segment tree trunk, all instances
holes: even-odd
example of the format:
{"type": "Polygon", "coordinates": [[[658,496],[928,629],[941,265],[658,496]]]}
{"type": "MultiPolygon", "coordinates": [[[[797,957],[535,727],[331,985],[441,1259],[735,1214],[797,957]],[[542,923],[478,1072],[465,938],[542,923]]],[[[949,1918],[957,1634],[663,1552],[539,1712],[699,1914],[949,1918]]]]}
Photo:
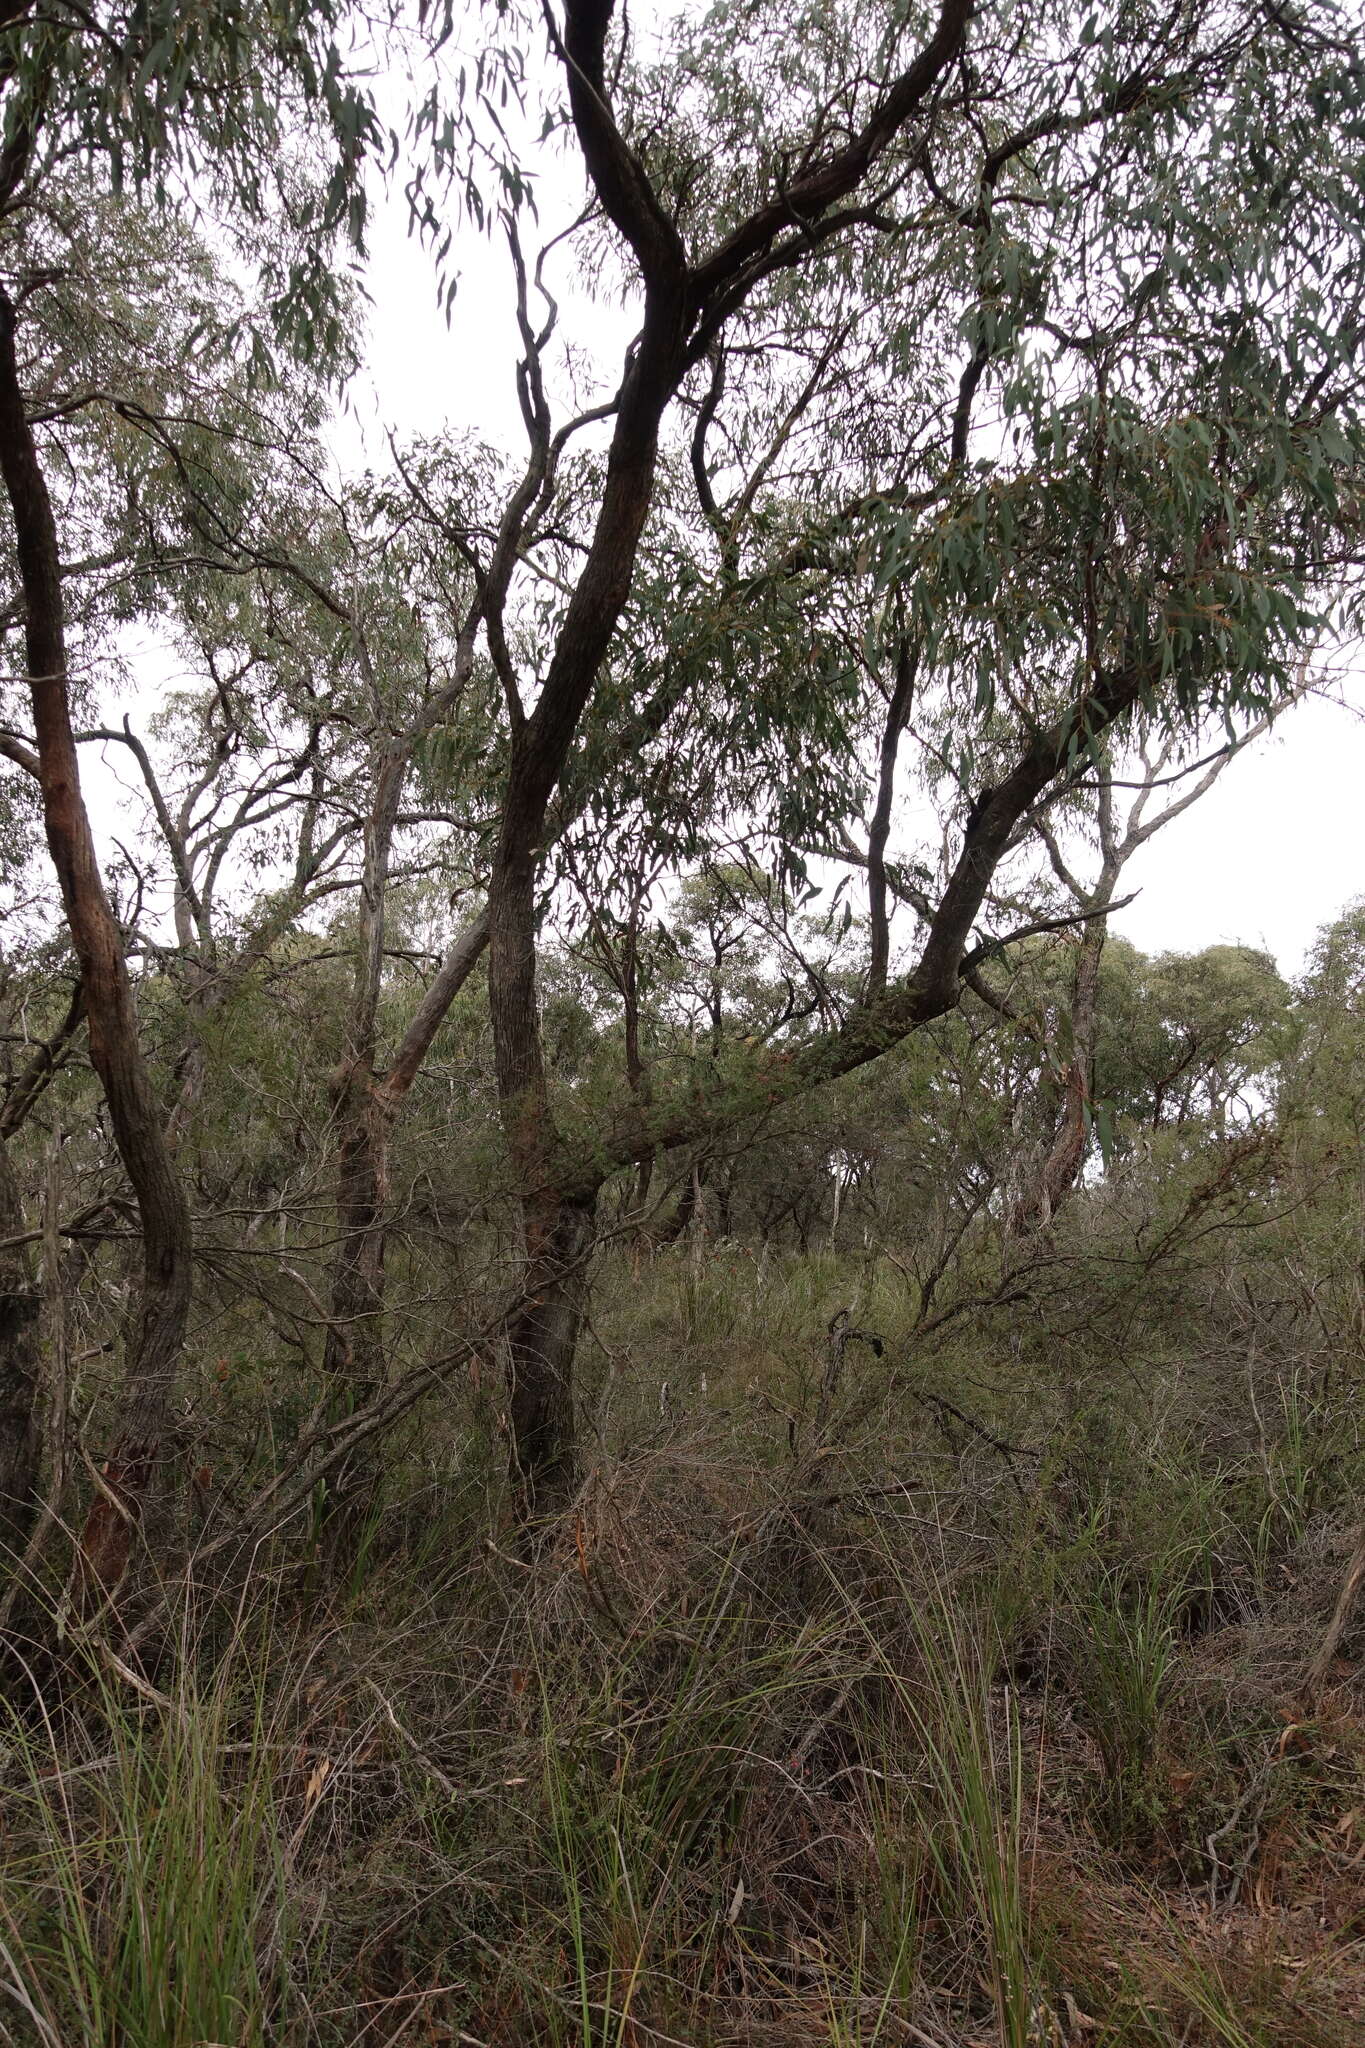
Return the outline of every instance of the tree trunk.
{"type": "MultiPolygon", "coordinates": [[[[14,1243],[0,1254],[0,1552],[22,1553],[36,1511],[42,1458],[38,1408],[40,1357],[39,1323],[42,1291],[36,1282],[30,1249],[14,1243]]],[[[21,1238],[25,1229],[23,1199],[8,1147],[61,1065],[84,1019],[84,994],[77,981],[62,1023],[49,1041],[39,1045],[0,1110],[0,1241],[21,1238]]]]}
{"type": "Polygon", "coordinates": [[[535,1231],[534,1247],[529,1243],[525,1279],[529,1298],[508,1327],[513,1477],[527,1512],[554,1511],[570,1499],[578,1481],[574,1403],[574,1359],[586,1298],[586,1269],[593,1242],[595,1200],[563,1203],[552,1198],[528,1208],[528,1232],[535,1231]]]}
{"type": "MultiPolygon", "coordinates": [[[[329,1416],[337,1422],[377,1395],[387,1374],[382,1325],[385,1301],[385,1224],[389,1118],[374,1092],[372,1068],[368,1062],[342,1075],[333,1089],[339,1127],[336,1206],[338,1244],[331,1273],[329,1316],[323,1359],[329,1416]]],[[[331,1472],[327,1494],[327,1549],[335,1565],[352,1557],[367,1507],[377,1496],[379,1475],[370,1439],[331,1472]]]]}
{"type": "Polygon", "coordinates": [[[366,823],[355,980],[341,1063],[332,1088],[337,1131],[337,1218],[340,1243],[334,1260],[331,1287],[331,1320],[326,1342],[325,1369],[343,1383],[346,1408],[360,1405],[377,1390],[384,1376],[382,1329],[384,1247],[382,1221],[387,1175],[387,1119],[374,1098],[379,1003],[381,996],[390,858],[396,819],[410,757],[408,747],[394,743],[379,762],[372,805],[366,823]]]}
{"type": "MultiPolygon", "coordinates": [[[[483,951],[488,925],[481,917],[458,936],[421,1003],[386,1077],[376,1075],[390,861],[398,811],[411,759],[411,745],[395,742],[380,761],[366,833],[361,889],[356,973],[344,1052],[332,1089],[337,1142],[336,1212],[339,1241],[333,1264],[324,1359],[335,1416],[354,1411],[378,1393],[387,1375],[384,1337],[386,1217],[390,1135],[397,1112],[446,1013],[483,951]]],[[[357,1526],[357,1514],[375,1490],[369,1446],[362,1466],[351,1461],[335,1470],[330,1484],[334,1542],[344,1546],[357,1526]]]]}
{"type": "MultiPolygon", "coordinates": [[[[0,1253],[0,1564],[22,1556],[35,1513],[38,1493],[40,1452],[37,1409],[40,1299],[28,1246],[17,1246],[0,1253]]],[[[23,1204],[7,1143],[0,1137],[0,1238],[11,1239],[24,1233],[23,1204]]]]}
{"type": "Polygon", "coordinates": [[[709,1153],[702,1153],[692,1164],[682,1185],[672,1216],[651,1235],[651,1244],[657,1249],[662,1249],[679,1241],[695,1223],[700,1227],[704,1224],[704,1195],[708,1183],[709,1153]]]}
{"type": "Polygon", "coordinates": [[[336,1209],[340,1242],[333,1266],[329,1320],[323,1368],[344,1393],[347,1410],[363,1404],[382,1384],[385,1368],[382,1328],[385,1248],[383,1222],[388,1160],[388,1117],[376,1099],[371,1075],[364,1070],[350,1074],[337,1090],[339,1130],[336,1209]]]}
{"type": "Polygon", "coordinates": [[[1106,933],[1106,919],[1096,916],[1083,929],[1073,982],[1070,1058],[1062,1081],[1060,1117],[1033,1189],[1021,1201],[1016,1210],[1016,1224],[1023,1232],[1046,1230],[1076,1186],[1088,1150],[1098,1016],[1099,975],[1106,933]]]}
{"type": "Polygon", "coordinates": [[[137,1201],[143,1240],[143,1276],[138,1310],[128,1333],[119,1432],[81,1541],[81,1595],[112,1598],[128,1573],[137,1532],[157,1563],[167,1565],[173,1545],[174,1397],[191,1289],[191,1225],[188,1205],[163,1132],[161,1112],[140,1047],[133,995],[119,930],[104,891],[82,793],[68,695],[60,562],[52,507],[25,409],[16,362],[14,307],[0,293],[0,467],[12,511],[26,615],[26,652],[46,834],[83,983],[91,1061],[102,1086],[118,1151],[137,1201]]]}

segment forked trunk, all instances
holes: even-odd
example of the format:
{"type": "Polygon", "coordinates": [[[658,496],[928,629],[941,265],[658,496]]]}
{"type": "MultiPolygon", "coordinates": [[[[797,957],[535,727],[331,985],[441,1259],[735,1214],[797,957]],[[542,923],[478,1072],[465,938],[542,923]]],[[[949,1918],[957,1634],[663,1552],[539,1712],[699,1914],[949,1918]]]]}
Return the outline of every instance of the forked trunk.
{"type": "Polygon", "coordinates": [[[1026,1232],[1047,1229],[1078,1183],[1089,1145],[1098,1013],[1099,974],[1105,939],[1105,919],[1100,916],[1085,926],[1073,981],[1070,1058],[1063,1078],[1061,1108],[1055,1131],[1033,1188],[1025,1192],[1016,1210],[1016,1226],[1026,1232]]]}

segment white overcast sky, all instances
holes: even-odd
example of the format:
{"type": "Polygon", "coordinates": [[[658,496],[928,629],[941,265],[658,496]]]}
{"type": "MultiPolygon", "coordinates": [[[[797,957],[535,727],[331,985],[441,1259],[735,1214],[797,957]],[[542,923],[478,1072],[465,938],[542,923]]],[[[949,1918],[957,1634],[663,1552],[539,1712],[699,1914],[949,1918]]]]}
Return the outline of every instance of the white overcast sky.
{"type": "MultiPolygon", "coordinates": [[[[1114,919],[1114,928],[1147,952],[1187,952],[1225,941],[1265,947],[1290,976],[1299,972],[1316,931],[1365,891],[1365,838],[1361,793],[1365,788],[1365,655],[1353,665],[1337,657],[1332,689],[1339,701],[1312,698],[1286,713],[1275,729],[1231,763],[1210,793],[1151,841],[1125,872],[1122,889],[1140,892],[1114,919]]],[[[395,190],[378,205],[365,281],[371,302],[365,363],[334,429],[335,454],[342,469],[388,465],[387,437],[471,430],[513,449],[522,439],[513,378],[517,350],[506,253],[498,241],[467,230],[456,242],[460,282],[449,324],[439,309],[431,259],[407,231],[407,207],[395,190]]],[[[564,288],[559,329],[589,349],[610,389],[635,325],[630,307],[604,305],[564,288]]],[[[85,775],[99,838],[106,849],[136,796],[128,783],[129,763],[86,756],[85,775]]],[[[540,174],[538,198],[543,233],[572,219],[583,199],[582,171],[566,152],[540,174]]],[[[142,730],[170,676],[164,651],[149,645],[133,665],[140,686],[124,704],[142,730]]],[[[408,89],[394,80],[394,113],[408,89]]]]}
{"type": "MultiPolygon", "coordinates": [[[[1309,700],[1287,712],[1275,729],[1231,763],[1212,791],[1150,842],[1125,873],[1124,887],[1141,893],[1115,920],[1115,928],[1147,951],[1191,951],[1225,940],[1266,947],[1289,975],[1299,971],[1316,930],[1365,890],[1365,667],[1338,663],[1332,689],[1342,701],[1309,700]]],[[[377,220],[368,281],[372,299],[366,374],[351,396],[355,418],[340,430],[349,454],[368,444],[376,461],[383,456],[382,431],[437,433],[447,425],[515,445],[520,432],[512,379],[515,357],[504,255],[496,244],[470,233],[460,250],[461,281],[449,327],[436,305],[429,259],[405,231],[405,208],[395,199],[377,220]]],[[[563,321],[588,337],[604,368],[616,361],[634,326],[628,311],[585,307],[565,306],[563,321]]],[[[576,208],[580,187],[541,198],[576,208]]]]}

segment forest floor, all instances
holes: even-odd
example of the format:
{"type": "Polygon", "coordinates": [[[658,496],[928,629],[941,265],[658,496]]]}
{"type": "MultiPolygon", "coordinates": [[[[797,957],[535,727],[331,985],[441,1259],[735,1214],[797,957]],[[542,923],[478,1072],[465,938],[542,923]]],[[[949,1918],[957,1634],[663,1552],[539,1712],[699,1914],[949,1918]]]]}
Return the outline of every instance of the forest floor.
{"type": "Polygon", "coordinates": [[[419,1425],[346,1568],[326,1567],[322,1542],[261,1558],[233,1606],[206,1607],[178,1655],[142,1677],[89,1646],[69,1656],[63,1687],[16,1684],[0,1748],[0,2041],[141,2048],[219,2044],[517,2044],[972,2048],[1346,2048],[1365,2036],[1365,1613],[1348,1624],[1322,1686],[1307,1684],[1351,1559],[1365,1473],[1349,1344],[1306,1339],[1294,1317],[1231,1320],[1222,1279],[1192,1304],[1149,1288],[1123,1331],[1113,1302],[1080,1326],[1062,1295],[965,1314],[913,1340],[894,1270],[816,1256],[763,1269],[736,1247],[608,1267],[590,1329],[588,1470],[576,1506],[529,1547],[502,1506],[497,1429],[480,1390],[419,1425]]]}

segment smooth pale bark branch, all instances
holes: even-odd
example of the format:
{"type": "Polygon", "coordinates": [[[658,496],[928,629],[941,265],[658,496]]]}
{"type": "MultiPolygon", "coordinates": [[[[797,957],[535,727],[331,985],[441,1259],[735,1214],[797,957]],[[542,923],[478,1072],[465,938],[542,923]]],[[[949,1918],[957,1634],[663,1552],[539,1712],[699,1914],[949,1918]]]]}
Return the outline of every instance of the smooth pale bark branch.
{"type": "MultiPolygon", "coordinates": [[[[1020,1190],[1010,1217],[1013,1227],[1023,1232],[1045,1232],[1078,1184],[1089,1148],[1099,1024],[1099,981],[1109,917],[1134,899],[1115,895],[1124,868],[1138,850],[1212,788],[1234,757],[1272,726],[1274,717],[1266,713],[1208,760],[1194,764],[1199,778],[1151,818],[1145,814],[1154,791],[1163,785],[1176,743],[1168,737],[1150,760],[1144,746],[1138,751],[1147,773],[1138,781],[1122,785],[1107,775],[1098,781],[1096,814],[1102,859],[1099,874],[1090,886],[1079,880],[1066,860],[1053,825],[1041,815],[1031,820],[1055,873],[1078,907],[1073,918],[1060,922],[1085,924],[1072,979],[1070,1054],[1062,1080],[1062,1102],[1049,1143],[1033,1184],[1020,1190]],[[1114,793],[1119,786],[1134,787],[1137,792],[1120,827],[1115,812],[1114,793]]],[[[1306,658],[1281,710],[1308,693],[1312,685],[1306,658]]]]}

